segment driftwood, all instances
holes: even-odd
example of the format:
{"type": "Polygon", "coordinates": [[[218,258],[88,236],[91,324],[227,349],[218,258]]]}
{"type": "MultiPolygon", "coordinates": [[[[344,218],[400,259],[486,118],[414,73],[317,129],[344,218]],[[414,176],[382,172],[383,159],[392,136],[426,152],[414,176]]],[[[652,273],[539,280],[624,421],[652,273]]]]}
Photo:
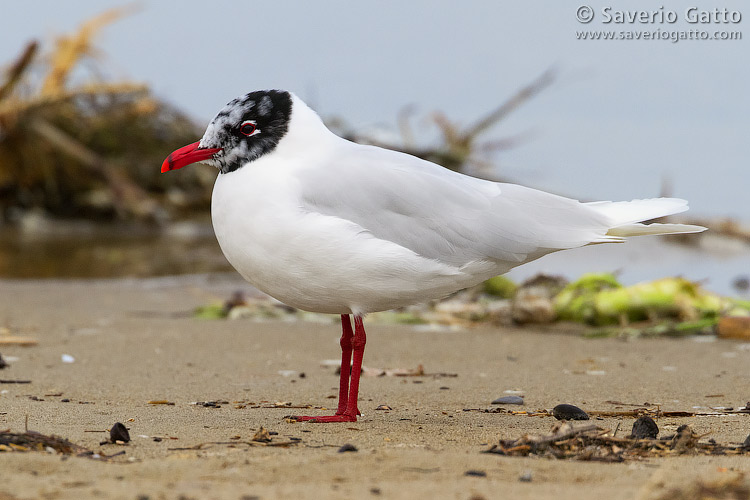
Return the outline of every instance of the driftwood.
{"type": "MultiPolygon", "coordinates": [[[[0,189],[6,194],[0,202],[0,220],[20,210],[42,209],[54,215],[108,218],[161,220],[161,212],[157,200],[166,192],[159,174],[159,166],[165,155],[176,147],[195,140],[200,131],[185,115],[154,99],[146,85],[129,81],[113,82],[102,81],[98,70],[88,82],[77,84],[70,76],[81,61],[98,58],[95,37],[104,27],[134,10],[134,5],[109,10],[83,23],[76,32],[59,37],[52,49],[43,53],[37,41],[29,42],[0,78],[0,189]]],[[[192,204],[201,209],[207,205],[213,177],[200,169],[195,169],[171,184],[172,190],[184,190],[183,195],[176,197],[186,206],[192,204]]]]}
{"type": "MultiPolygon", "coordinates": [[[[478,144],[480,136],[528,101],[552,85],[556,79],[557,72],[553,67],[520,89],[502,104],[464,129],[441,113],[433,113],[432,119],[439,129],[442,136],[441,144],[436,147],[421,147],[415,144],[409,118],[413,115],[413,106],[407,106],[399,113],[398,124],[403,145],[387,144],[368,137],[361,137],[350,131],[342,130],[343,135],[348,139],[397,150],[434,162],[452,170],[464,171],[469,163],[480,163],[474,154],[480,151],[488,152],[511,148],[521,141],[525,134],[478,144]]],[[[333,121],[337,128],[344,128],[338,119],[333,121]]]]}
{"type": "Polygon", "coordinates": [[[46,435],[32,431],[27,431],[23,433],[15,433],[8,431],[4,431],[0,433],[0,451],[43,451],[60,453],[66,455],[75,455],[86,456],[93,455],[93,452],[64,438],[52,435],[46,435]]]}

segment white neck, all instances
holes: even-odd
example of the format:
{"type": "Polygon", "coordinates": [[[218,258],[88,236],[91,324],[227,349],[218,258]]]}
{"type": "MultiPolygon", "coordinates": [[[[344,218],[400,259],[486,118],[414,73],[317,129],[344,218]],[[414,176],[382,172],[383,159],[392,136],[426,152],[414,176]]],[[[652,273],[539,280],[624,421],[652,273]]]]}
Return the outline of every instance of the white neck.
{"type": "Polygon", "coordinates": [[[288,157],[297,157],[302,152],[310,154],[327,146],[333,142],[343,140],[328,129],[319,116],[300,99],[292,93],[292,112],[287,132],[275,148],[273,154],[275,158],[288,157]]]}

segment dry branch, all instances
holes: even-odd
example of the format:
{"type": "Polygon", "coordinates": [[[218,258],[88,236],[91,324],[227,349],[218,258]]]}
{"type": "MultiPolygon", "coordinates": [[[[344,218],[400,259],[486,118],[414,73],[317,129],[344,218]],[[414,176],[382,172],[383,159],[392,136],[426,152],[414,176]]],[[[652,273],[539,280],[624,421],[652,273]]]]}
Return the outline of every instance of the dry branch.
{"type": "Polygon", "coordinates": [[[6,80],[0,88],[0,101],[12,93],[16,85],[21,79],[22,76],[34,58],[38,50],[38,43],[35,41],[30,41],[21,54],[8,70],[6,80]]]}

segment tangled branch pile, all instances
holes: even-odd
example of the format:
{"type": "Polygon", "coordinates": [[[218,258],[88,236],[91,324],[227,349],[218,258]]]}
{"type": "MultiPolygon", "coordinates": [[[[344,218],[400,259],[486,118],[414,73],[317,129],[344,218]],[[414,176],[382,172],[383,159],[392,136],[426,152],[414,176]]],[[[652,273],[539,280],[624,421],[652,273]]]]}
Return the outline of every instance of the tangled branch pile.
{"type": "Polygon", "coordinates": [[[549,435],[525,435],[518,439],[500,440],[499,444],[494,445],[486,452],[509,456],[522,456],[537,455],[550,458],[608,462],[621,462],[626,460],[683,455],[687,454],[698,455],[725,455],[746,454],[749,450],[743,445],[721,444],[712,441],[700,441],[704,436],[698,435],[687,425],[680,426],[675,434],[659,439],[640,439],[632,437],[615,437],[611,430],[602,428],[594,424],[587,424],[576,426],[568,422],[564,422],[555,426],[549,435]]]}
{"type": "Polygon", "coordinates": [[[159,166],[166,153],[194,139],[201,132],[185,115],[153,97],[145,85],[126,81],[110,83],[94,75],[87,83],[75,84],[82,62],[94,62],[86,66],[97,68],[93,38],[105,26],[127,13],[128,8],[110,10],[84,23],[76,33],[59,38],[49,53],[43,53],[37,41],[31,41],[0,78],[0,220],[12,221],[28,211],[38,209],[60,216],[157,220],[161,217],[160,199],[168,199],[170,210],[187,209],[207,206],[214,173],[207,169],[194,169],[168,182],[159,176],[159,166]]]}

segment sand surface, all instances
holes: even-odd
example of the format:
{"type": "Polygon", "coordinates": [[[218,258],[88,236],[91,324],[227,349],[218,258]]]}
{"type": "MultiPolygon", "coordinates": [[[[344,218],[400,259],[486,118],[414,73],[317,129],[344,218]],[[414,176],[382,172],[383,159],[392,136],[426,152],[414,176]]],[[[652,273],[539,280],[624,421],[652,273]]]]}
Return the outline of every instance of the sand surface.
{"type": "MultiPolygon", "coordinates": [[[[417,330],[412,327],[368,323],[366,366],[391,369],[424,367],[427,373],[457,376],[395,377],[362,377],[359,407],[365,415],[352,424],[287,423],[282,417],[292,413],[325,414],[336,402],[338,376],[321,361],[338,358],[339,327],[334,316],[330,323],[197,320],[188,314],[194,307],[227,297],[234,288],[248,288],[236,279],[195,277],[172,279],[97,281],[0,281],[0,326],[5,334],[31,336],[40,342],[34,347],[0,346],[11,367],[0,371],[0,379],[32,380],[30,384],[0,384],[0,429],[22,432],[28,417],[28,428],[46,434],[55,434],[103,454],[126,453],[108,461],[33,452],[0,453],[0,499],[120,498],[124,499],[423,498],[619,499],[656,498],[670,487],[750,470],[750,456],[688,456],[611,464],[497,456],[481,452],[500,439],[547,432],[556,423],[552,418],[464,411],[491,407],[490,402],[508,391],[522,391],[526,410],[549,409],[562,402],[590,410],[615,410],[611,400],[634,404],[660,403],[665,410],[691,410],[713,406],[743,406],[750,398],[750,345],[734,341],[703,339],[588,339],[531,328],[505,329],[486,325],[454,332],[417,330]],[[133,439],[128,445],[101,444],[114,422],[125,422],[133,439]],[[288,447],[246,445],[261,425],[276,434],[273,442],[297,441],[288,447]],[[192,404],[198,401],[228,401],[218,408],[192,404]],[[311,409],[267,408],[278,402],[311,409]],[[338,453],[343,444],[353,444],[358,452],[338,453]],[[467,470],[484,471],[485,477],[465,476],[467,470]],[[149,405],[153,400],[167,400],[175,405],[149,405]],[[391,406],[391,411],[375,411],[380,404],[391,406]],[[64,354],[74,357],[72,364],[61,361],[64,354]],[[531,482],[518,480],[525,473],[531,482]]],[[[741,443],[750,431],[750,414],[716,417],[658,418],[661,433],[671,433],[683,422],[721,442],[741,443]]],[[[633,418],[611,416],[596,423],[629,433],[633,418]]]]}

